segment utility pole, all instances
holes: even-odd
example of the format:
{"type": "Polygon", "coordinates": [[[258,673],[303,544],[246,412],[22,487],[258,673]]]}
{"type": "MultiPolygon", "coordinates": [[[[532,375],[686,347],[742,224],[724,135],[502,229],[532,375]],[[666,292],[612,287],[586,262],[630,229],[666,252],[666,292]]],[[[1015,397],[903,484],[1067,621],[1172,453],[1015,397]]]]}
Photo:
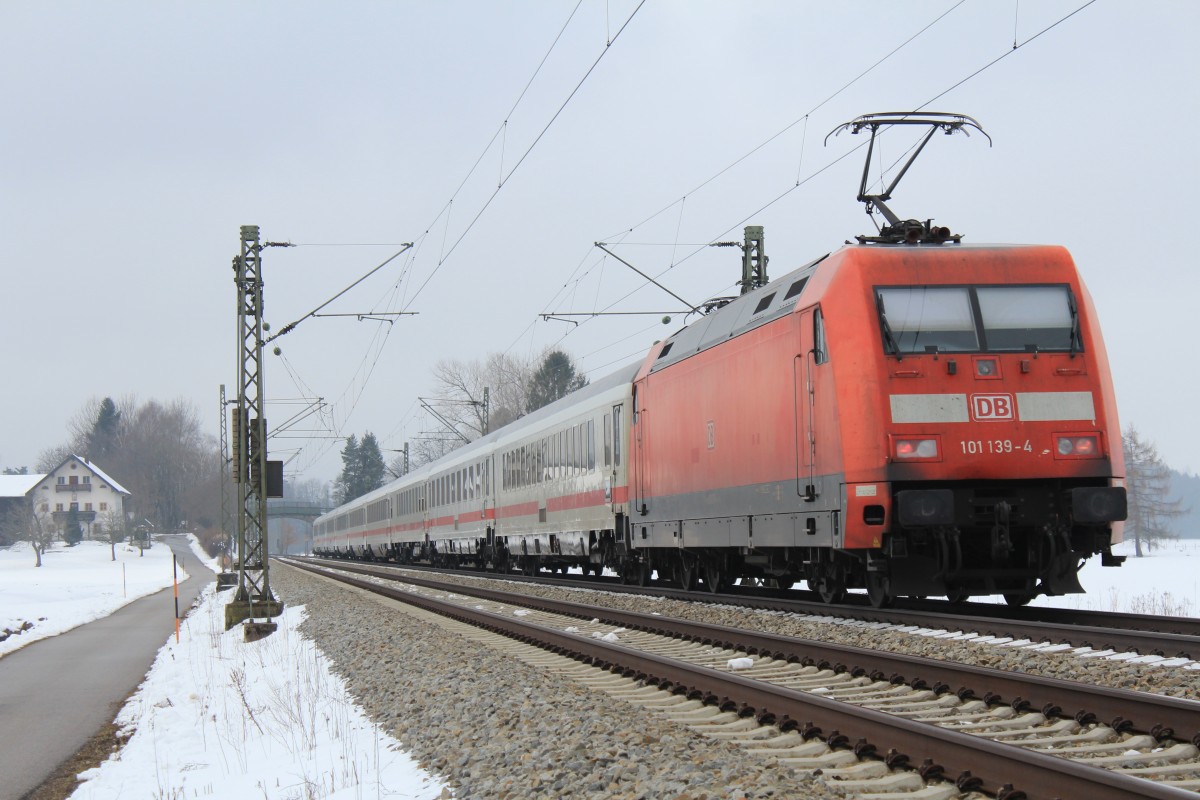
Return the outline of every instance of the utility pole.
{"type": "MultiPolygon", "coordinates": [[[[220,384],[219,430],[221,467],[220,472],[221,528],[224,535],[224,557],[232,560],[235,556],[234,527],[231,504],[229,480],[230,456],[227,418],[228,408],[225,384],[220,384]]],[[[238,585],[238,574],[228,570],[227,565],[222,563],[223,570],[218,574],[218,589],[224,589],[238,585]]]]}
{"type": "Polygon", "coordinates": [[[267,521],[267,498],[275,487],[268,485],[268,474],[277,471],[268,467],[263,364],[263,287],[258,226],[248,225],[240,228],[241,252],[234,261],[235,281],[237,289],[237,337],[238,393],[232,419],[232,470],[237,500],[238,582],[234,599],[226,607],[226,631],[239,622],[249,620],[245,627],[245,640],[250,641],[267,636],[278,627],[270,619],[282,613],[282,604],[272,596],[269,580],[267,521]],[[256,616],[265,618],[265,622],[255,622],[256,616]]]}
{"type": "Polygon", "coordinates": [[[482,435],[486,436],[490,431],[490,406],[489,387],[483,387],[482,412],[482,435]]]}

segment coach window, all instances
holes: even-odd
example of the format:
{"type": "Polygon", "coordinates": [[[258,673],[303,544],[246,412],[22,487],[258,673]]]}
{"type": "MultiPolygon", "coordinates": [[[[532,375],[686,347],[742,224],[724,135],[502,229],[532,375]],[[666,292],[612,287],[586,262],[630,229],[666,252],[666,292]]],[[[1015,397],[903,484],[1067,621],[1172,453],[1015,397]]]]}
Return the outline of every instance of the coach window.
{"type": "Polygon", "coordinates": [[[602,431],[603,433],[603,463],[605,467],[610,467],[612,458],[611,437],[611,421],[610,414],[605,413],[603,417],[602,431]]]}
{"type": "Polygon", "coordinates": [[[587,467],[589,471],[594,471],[596,466],[594,434],[594,420],[588,420],[586,427],[587,457],[588,460],[587,467]]]}
{"type": "Polygon", "coordinates": [[[822,364],[828,362],[828,356],[822,311],[818,307],[814,314],[814,360],[816,364],[822,364]]]}

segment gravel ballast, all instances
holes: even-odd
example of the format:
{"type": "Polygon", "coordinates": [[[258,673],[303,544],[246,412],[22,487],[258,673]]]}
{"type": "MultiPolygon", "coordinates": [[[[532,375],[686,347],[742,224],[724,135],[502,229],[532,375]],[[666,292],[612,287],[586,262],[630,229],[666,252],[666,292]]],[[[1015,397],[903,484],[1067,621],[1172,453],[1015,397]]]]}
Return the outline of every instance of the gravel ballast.
{"type": "MultiPolygon", "coordinates": [[[[751,610],[713,603],[687,602],[662,598],[468,577],[424,576],[461,585],[502,584],[504,589],[547,598],[617,609],[649,613],[850,646],[925,657],[1009,671],[1200,700],[1200,669],[1141,662],[1132,656],[1115,659],[1092,654],[1081,655],[1068,648],[1050,650],[948,638],[902,630],[886,624],[806,616],[786,612],[751,610]]],[[[947,631],[955,630],[948,622],[947,631]]]]}
{"type": "Polygon", "coordinates": [[[845,796],[827,787],[822,779],[752,756],[733,745],[710,739],[621,702],[570,683],[408,613],[402,607],[287,567],[271,571],[273,587],[289,605],[305,605],[308,617],[300,629],[329,656],[355,698],[375,720],[403,743],[422,764],[450,780],[459,798],[547,798],[574,797],[715,799],[720,798],[832,798],[845,796]]]}

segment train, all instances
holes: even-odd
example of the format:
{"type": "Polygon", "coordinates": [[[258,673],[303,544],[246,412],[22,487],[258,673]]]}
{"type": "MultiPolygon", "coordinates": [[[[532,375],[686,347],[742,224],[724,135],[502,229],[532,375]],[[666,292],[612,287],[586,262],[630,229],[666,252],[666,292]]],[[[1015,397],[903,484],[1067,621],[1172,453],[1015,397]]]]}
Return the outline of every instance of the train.
{"type": "Polygon", "coordinates": [[[865,237],[719,304],[650,348],[644,358],[322,516],[315,523],[313,553],[323,556],[472,567],[493,571],[615,573],[629,583],[661,582],[718,593],[738,581],[788,589],[803,581],[827,603],[840,602],[851,589],[862,589],[875,607],[901,597],[1001,595],[1015,606],[1042,595],[1082,592],[1078,570],[1092,556],[1115,568],[1126,508],[1122,443],[1113,386],[1096,310],[1071,255],[1061,245],[970,245],[931,223],[891,218],[882,237],[865,237]]]}

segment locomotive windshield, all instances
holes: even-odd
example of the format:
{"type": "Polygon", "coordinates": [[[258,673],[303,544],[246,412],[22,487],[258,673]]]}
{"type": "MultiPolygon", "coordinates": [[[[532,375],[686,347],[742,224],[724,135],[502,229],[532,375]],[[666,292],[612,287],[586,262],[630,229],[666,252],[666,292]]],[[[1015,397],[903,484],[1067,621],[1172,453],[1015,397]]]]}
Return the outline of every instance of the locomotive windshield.
{"type": "Polygon", "coordinates": [[[1062,285],[1002,286],[926,286],[876,287],[876,295],[885,352],[899,355],[932,352],[1010,352],[1075,351],[1079,349],[1076,307],[1068,286],[1062,285]]]}

